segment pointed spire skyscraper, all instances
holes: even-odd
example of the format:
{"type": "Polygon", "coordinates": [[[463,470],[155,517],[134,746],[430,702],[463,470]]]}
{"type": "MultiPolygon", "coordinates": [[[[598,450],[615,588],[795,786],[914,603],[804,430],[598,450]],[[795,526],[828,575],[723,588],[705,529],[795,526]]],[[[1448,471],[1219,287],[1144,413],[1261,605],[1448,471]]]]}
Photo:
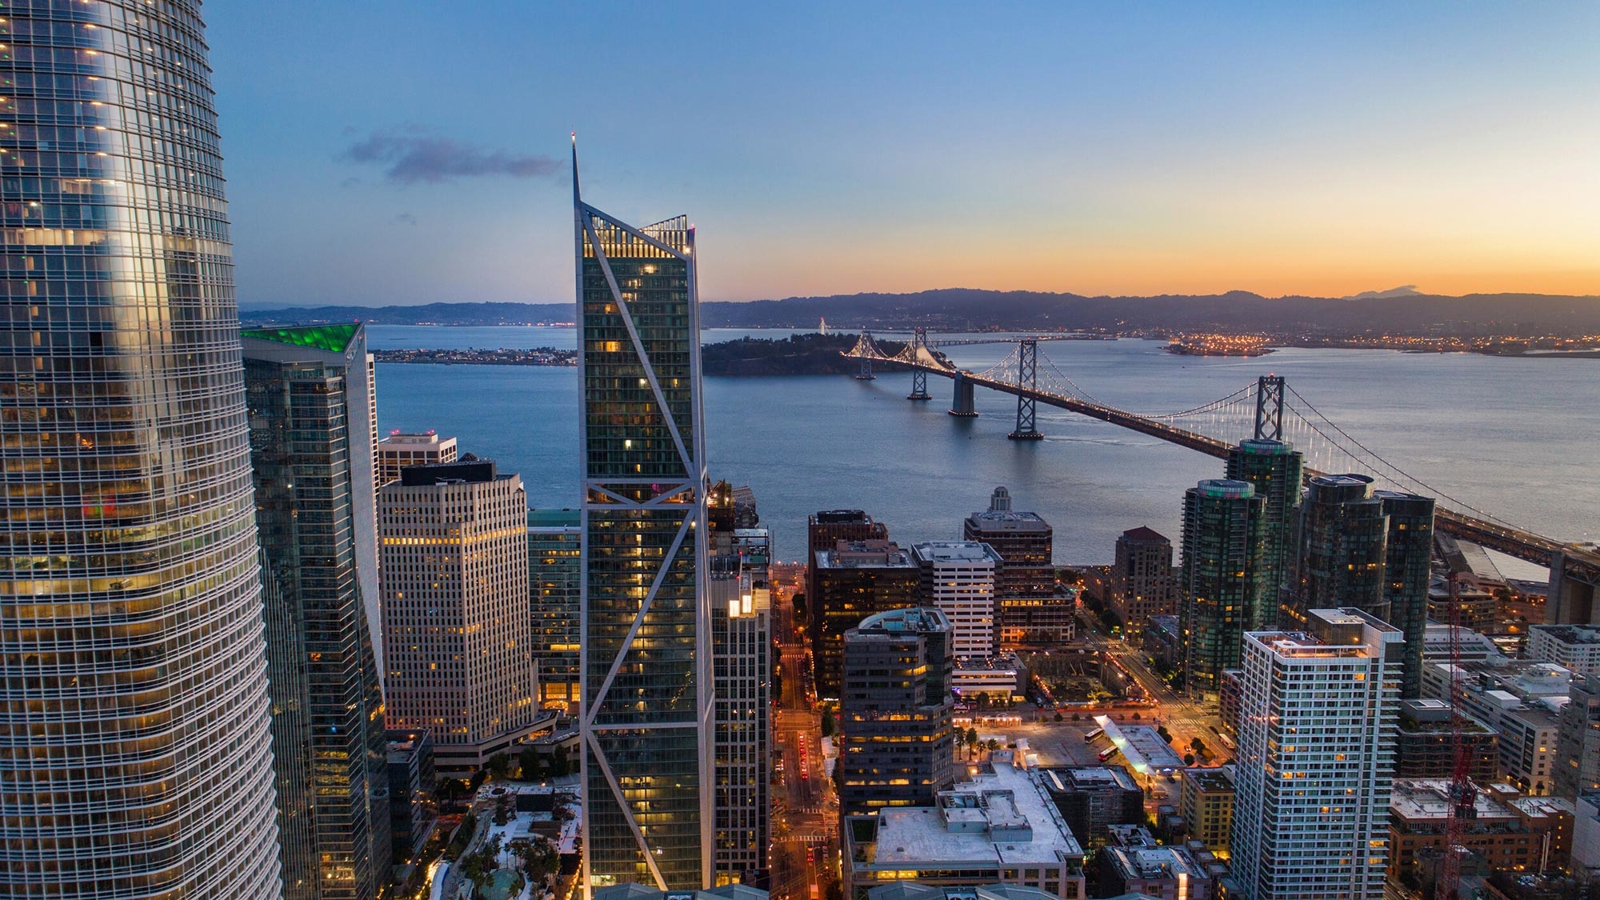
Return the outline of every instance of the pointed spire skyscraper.
{"type": "Polygon", "coordinates": [[[705,572],[708,564],[694,232],[683,216],[638,229],[589,206],[581,200],[574,138],[573,173],[580,365],[583,545],[581,709],[585,897],[608,883],[636,882],[683,891],[709,886],[711,876],[712,768],[711,624],[705,572]]]}

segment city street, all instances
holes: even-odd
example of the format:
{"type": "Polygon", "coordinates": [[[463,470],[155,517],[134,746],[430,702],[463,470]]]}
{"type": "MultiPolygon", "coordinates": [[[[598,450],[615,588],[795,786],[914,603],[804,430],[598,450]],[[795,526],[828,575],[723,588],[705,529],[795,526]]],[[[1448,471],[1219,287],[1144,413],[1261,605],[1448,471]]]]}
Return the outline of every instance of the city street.
{"type": "Polygon", "coordinates": [[[773,602],[775,635],[779,643],[782,686],[773,717],[773,746],[781,754],[781,784],[773,790],[772,829],[772,895],[775,900],[803,900],[825,896],[829,885],[837,879],[838,807],[831,780],[826,777],[821,747],[821,720],[812,700],[810,659],[806,644],[794,629],[791,592],[776,584],[773,602]]]}

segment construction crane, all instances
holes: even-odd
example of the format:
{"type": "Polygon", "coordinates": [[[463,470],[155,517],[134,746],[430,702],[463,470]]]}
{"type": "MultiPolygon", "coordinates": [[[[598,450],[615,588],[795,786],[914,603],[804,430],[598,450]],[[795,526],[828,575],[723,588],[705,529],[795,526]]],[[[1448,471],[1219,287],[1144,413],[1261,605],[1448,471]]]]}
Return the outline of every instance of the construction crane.
{"type": "Polygon", "coordinates": [[[1448,649],[1451,669],[1450,682],[1450,738],[1454,756],[1451,780],[1448,791],[1449,806],[1447,815],[1444,846],[1435,891],[1436,900],[1460,900],[1459,886],[1461,857],[1467,852],[1461,841],[1467,823],[1476,818],[1476,788],[1471,779],[1472,754],[1463,736],[1465,718],[1460,646],[1461,618],[1458,573],[1452,571],[1449,576],[1449,593],[1448,612],[1449,626],[1448,649]]]}

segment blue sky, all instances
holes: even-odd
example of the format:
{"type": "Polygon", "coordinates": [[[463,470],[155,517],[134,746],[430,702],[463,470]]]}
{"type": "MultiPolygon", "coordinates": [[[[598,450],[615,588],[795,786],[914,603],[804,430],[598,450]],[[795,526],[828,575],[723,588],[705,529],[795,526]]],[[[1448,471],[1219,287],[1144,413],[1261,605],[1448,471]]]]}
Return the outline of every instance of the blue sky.
{"type": "Polygon", "coordinates": [[[1253,291],[1334,295],[1411,284],[1439,293],[1509,290],[1600,294],[1600,13],[1600,5],[1356,4],[592,4],[283,1],[206,4],[242,302],[385,304],[475,300],[552,302],[572,299],[569,131],[578,131],[586,200],[640,224],[684,212],[698,225],[703,299],[725,300],[959,286],[1123,294],[1253,291]]]}

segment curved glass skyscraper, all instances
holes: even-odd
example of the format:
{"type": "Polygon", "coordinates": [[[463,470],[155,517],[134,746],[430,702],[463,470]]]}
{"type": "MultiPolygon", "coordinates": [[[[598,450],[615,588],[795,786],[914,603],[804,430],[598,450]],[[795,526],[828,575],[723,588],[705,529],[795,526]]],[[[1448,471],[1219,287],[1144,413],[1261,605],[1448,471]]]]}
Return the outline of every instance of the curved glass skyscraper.
{"type": "Polygon", "coordinates": [[[275,898],[280,892],[260,589],[238,328],[212,90],[198,0],[24,0],[0,6],[0,237],[5,282],[0,344],[0,467],[3,471],[4,573],[0,575],[0,665],[7,711],[0,728],[0,897],[111,898],[275,898]]]}

